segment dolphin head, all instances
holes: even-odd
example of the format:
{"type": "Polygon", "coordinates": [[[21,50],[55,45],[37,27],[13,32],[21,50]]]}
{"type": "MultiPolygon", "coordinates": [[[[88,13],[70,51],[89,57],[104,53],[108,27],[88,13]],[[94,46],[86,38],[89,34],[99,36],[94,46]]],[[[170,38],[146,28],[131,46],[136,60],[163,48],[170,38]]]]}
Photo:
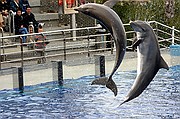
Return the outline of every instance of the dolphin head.
{"type": "Polygon", "coordinates": [[[152,30],[151,26],[146,22],[138,20],[136,21],[132,21],[131,20],[130,25],[136,33],[143,35],[143,36],[149,32],[153,31],[152,30]]]}
{"type": "Polygon", "coordinates": [[[133,47],[135,47],[139,45],[140,43],[144,41],[147,36],[149,36],[149,33],[153,32],[151,27],[148,23],[143,21],[138,20],[136,21],[132,21],[131,20],[130,25],[136,33],[137,35],[137,36],[133,43],[133,47]]]}
{"type": "Polygon", "coordinates": [[[89,3],[87,4],[81,5],[73,10],[78,11],[84,14],[91,16],[93,16],[94,12],[96,12],[96,10],[94,6],[92,5],[94,4],[89,3]],[[92,13],[93,13],[93,14],[92,15],[92,13]]]}

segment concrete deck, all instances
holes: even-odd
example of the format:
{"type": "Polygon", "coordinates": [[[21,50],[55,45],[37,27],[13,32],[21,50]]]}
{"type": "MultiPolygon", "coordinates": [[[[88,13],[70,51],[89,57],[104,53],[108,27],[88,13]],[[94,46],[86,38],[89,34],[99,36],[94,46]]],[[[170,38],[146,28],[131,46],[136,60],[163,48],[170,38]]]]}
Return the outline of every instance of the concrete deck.
{"type": "MultiPolygon", "coordinates": [[[[64,63],[63,67],[64,79],[76,79],[82,77],[82,76],[95,75],[95,64],[91,63],[81,63],[79,64],[78,63],[82,61],[76,60],[77,61],[70,60],[65,63],[64,63]],[[77,63],[78,65],[76,65],[76,62],[79,62],[77,63]],[[75,65],[72,65],[73,64],[75,65]]],[[[25,86],[38,84],[42,83],[49,82],[53,81],[52,74],[52,68],[47,68],[40,70],[36,70],[28,71],[24,72],[24,80],[25,86]]],[[[119,71],[129,71],[136,70],[137,64],[137,60],[136,53],[134,52],[127,52],[125,58],[122,63],[118,70],[119,71]]],[[[12,89],[13,87],[13,75],[11,74],[7,75],[1,75],[0,78],[0,90],[5,89],[12,89]]],[[[163,58],[165,59],[169,66],[179,65],[180,63],[180,59],[179,61],[180,56],[170,56],[170,55],[169,51],[162,51],[161,53],[163,58]]],[[[110,74],[114,65],[114,55],[109,55],[107,56],[106,57],[106,65],[105,63],[106,69],[106,74],[110,74]]],[[[81,60],[83,60],[82,58],[81,60]]]]}

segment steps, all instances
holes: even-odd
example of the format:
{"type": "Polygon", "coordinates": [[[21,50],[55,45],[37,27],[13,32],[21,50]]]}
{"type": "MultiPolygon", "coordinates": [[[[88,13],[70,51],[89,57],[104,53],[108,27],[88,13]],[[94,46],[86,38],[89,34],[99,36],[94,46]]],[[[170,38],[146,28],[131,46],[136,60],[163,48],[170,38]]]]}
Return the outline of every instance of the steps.
{"type": "Polygon", "coordinates": [[[29,0],[30,5],[32,8],[32,12],[35,13],[40,13],[41,12],[40,7],[41,7],[40,0],[29,0]]]}
{"type": "MultiPolygon", "coordinates": [[[[29,0],[29,2],[32,8],[32,12],[33,12],[37,21],[41,23],[45,23],[44,30],[45,32],[47,27],[47,30],[52,29],[50,30],[55,30],[60,29],[59,26],[59,18],[58,13],[47,13],[43,11],[42,12],[41,6],[42,8],[41,1],[39,0],[29,0]]],[[[43,2],[45,2],[44,0],[43,2]]]]}

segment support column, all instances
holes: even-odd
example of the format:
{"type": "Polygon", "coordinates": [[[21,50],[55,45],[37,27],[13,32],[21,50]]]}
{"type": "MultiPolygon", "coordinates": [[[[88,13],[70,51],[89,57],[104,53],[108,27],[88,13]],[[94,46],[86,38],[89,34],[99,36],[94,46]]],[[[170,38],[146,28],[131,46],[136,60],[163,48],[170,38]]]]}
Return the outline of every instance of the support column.
{"type": "Polygon", "coordinates": [[[62,86],[63,84],[63,66],[62,61],[52,61],[52,67],[53,77],[53,81],[58,81],[59,85],[62,86]]]}
{"type": "Polygon", "coordinates": [[[24,90],[24,80],[23,71],[23,67],[14,67],[13,72],[13,88],[18,88],[20,92],[23,92],[24,90]]]}
{"type": "Polygon", "coordinates": [[[99,55],[95,55],[95,75],[99,77],[105,77],[105,56],[99,55]]]}
{"type": "MultiPolygon", "coordinates": [[[[71,17],[72,17],[71,20],[72,18],[71,24],[71,28],[74,29],[76,29],[76,18],[75,14],[72,14],[71,17]]],[[[76,41],[76,37],[75,39],[76,35],[76,31],[74,30],[72,32],[73,41],[76,41]]]]}

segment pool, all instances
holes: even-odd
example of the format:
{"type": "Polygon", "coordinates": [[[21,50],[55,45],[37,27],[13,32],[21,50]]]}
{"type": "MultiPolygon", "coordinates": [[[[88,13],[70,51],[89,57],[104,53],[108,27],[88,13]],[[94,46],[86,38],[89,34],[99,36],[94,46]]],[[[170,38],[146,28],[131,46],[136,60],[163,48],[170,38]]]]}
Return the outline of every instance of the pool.
{"type": "Polygon", "coordinates": [[[119,118],[126,119],[176,119],[180,118],[180,65],[175,66],[171,67],[169,71],[162,69],[159,71],[155,78],[141,96],[119,107],[118,106],[123,100],[123,98],[131,87],[136,76],[136,71],[131,71],[117,72],[113,77],[118,86],[118,96],[114,97],[113,93],[109,90],[103,86],[95,86],[89,85],[94,78],[94,76],[85,76],[75,80],[70,79],[66,79],[63,87],[58,86],[56,82],[52,82],[40,84],[33,86],[26,86],[23,94],[13,90],[0,90],[0,119],[6,119],[4,118],[13,119],[101,119],[121,119],[119,118]]]}

